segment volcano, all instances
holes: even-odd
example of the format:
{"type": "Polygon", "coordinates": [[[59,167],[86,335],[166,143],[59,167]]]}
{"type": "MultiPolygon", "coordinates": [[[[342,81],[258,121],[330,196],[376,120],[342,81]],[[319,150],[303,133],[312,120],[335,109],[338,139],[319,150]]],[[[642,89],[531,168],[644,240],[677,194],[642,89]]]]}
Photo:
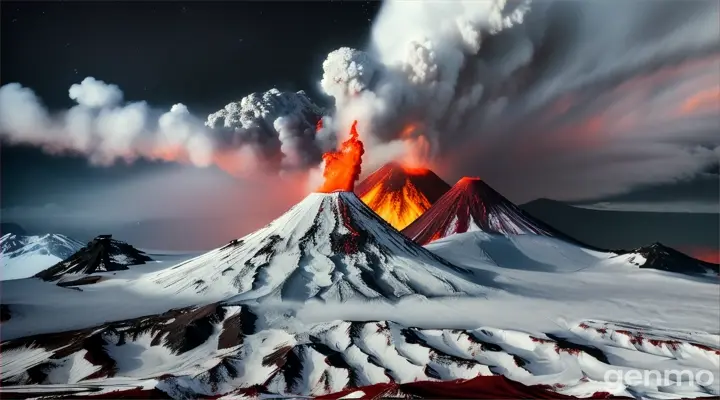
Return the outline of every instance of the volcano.
{"type": "Polygon", "coordinates": [[[690,274],[708,274],[715,275],[720,274],[720,265],[696,259],[672,248],[666,246],[660,243],[653,243],[653,244],[632,250],[621,250],[615,252],[626,257],[631,264],[636,265],[640,268],[647,268],[679,273],[690,274]]]}
{"type": "Polygon", "coordinates": [[[465,177],[460,180],[420,217],[402,231],[408,237],[419,244],[424,245],[438,239],[458,233],[473,231],[480,231],[505,235],[532,234],[558,238],[578,244],[580,243],[527,214],[480,179],[476,178],[465,177]]]}
{"type": "Polygon", "coordinates": [[[36,274],[35,277],[48,281],[59,281],[58,285],[65,286],[71,281],[76,282],[72,279],[66,280],[67,276],[75,278],[79,275],[85,275],[102,272],[125,270],[131,265],[143,264],[153,260],[143,252],[124,242],[112,239],[112,235],[99,235],[84,247],[66,259],[36,274]]]}
{"type": "Polygon", "coordinates": [[[272,298],[282,300],[305,301],[311,299],[343,301],[352,298],[383,298],[394,300],[410,295],[437,297],[450,295],[483,293],[483,287],[471,282],[473,275],[469,270],[460,268],[437,256],[408,239],[380,218],[352,192],[337,191],[330,193],[313,193],[264,228],[215,250],[159,273],[152,280],[175,293],[209,295],[224,297],[238,295],[236,300],[272,298]]]}
{"type": "Polygon", "coordinates": [[[444,194],[451,189],[449,185],[429,169],[423,168],[409,168],[395,162],[391,162],[378,169],[357,185],[355,191],[362,201],[397,230],[402,230],[415,220],[427,210],[444,194]]]}

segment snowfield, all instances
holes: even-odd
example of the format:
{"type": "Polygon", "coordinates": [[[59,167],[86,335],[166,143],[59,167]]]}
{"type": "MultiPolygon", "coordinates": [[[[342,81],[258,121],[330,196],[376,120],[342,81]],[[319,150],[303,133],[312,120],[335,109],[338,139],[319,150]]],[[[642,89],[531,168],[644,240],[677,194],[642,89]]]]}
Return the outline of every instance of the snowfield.
{"type": "Polygon", "coordinates": [[[451,235],[423,248],[404,238],[350,193],[314,194],[263,229],[204,255],[151,255],[157,261],[124,270],[92,273],[103,278],[96,283],[64,288],[35,278],[1,282],[3,312],[0,368],[3,372],[0,396],[95,396],[121,394],[140,396],[251,398],[262,395],[315,396],[370,398],[377,395],[410,394],[436,397],[449,389],[422,382],[463,380],[470,397],[507,395],[528,398],[615,396],[660,399],[720,396],[720,288],[717,276],[681,274],[638,267],[640,255],[597,252],[552,237],[527,234],[505,236],[476,231],[451,235]],[[709,371],[713,381],[650,382],[607,381],[607,372],[630,371],[709,371]]]}
{"type": "Polygon", "coordinates": [[[66,236],[58,234],[34,235],[22,235],[9,233],[0,237],[0,280],[20,279],[30,277],[70,256],[84,246],[84,244],[66,236]]]}

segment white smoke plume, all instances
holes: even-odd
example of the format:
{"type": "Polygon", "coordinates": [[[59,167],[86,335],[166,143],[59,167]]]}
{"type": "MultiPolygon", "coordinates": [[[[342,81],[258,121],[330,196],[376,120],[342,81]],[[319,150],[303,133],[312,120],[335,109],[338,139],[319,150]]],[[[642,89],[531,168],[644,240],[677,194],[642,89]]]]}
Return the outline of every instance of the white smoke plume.
{"type": "Polygon", "coordinates": [[[553,0],[526,2],[500,0],[437,2],[386,0],[373,26],[371,44],[363,51],[344,47],[330,54],[325,62],[322,89],[336,100],[335,123],[344,128],[357,118],[370,155],[396,148],[397,141],[423,135],[430,149],[431,166],[437,166],[450,180],[465,175],[479,175],[518,202],[540,197],[584,199],[624,192],[638,186],[669,182],[690,177],[718,161],[720,138],[716,133],[720,117],[720,3],[714,0],[681,1],[553,0]]]}
{"type": "Polygon", "coordinates": [[[318,121],[322,118],[324,110],[312,102],[304,92],[282,92],[276,89],[272,89],[264,93],[253,93],[236,102],[230,103],[220,110],[209,115],[205,124],[216,132],[223,132],[222,139],[234,146],[250,145],[253,152],[259,157],[269,159],[279,155],[282,170],[304,169],[318,164],[321,159],[322,152],[334,146],[334,136],[328,134],[329,127],[318,130],[318,121]]]}
{"type": "Polygon", "coordinates": [[[119,87],[88,76],[81,82],[70,87],[68,95],[78,104],[68,110],[54,114],[50,113],[31,89],[12,83],[0,87],[0,135],[10,143],[37,145],[52,153],[72,153],[86,155],[92,164],[107,166],[121,160],[131,162],[139,158],[189,163],[201,167],[216,164],[228,172],[239,173],[260,169],[292,170],[318,164],[323,150],[334,145],[334,137],[327,128],[316,133],[316,123],[322,116],[323,110],[312,103],[303,92],[285,93],[274,89],[262,94],[253,94],[209,116],[206,121],[191,114],[187,107],[180,103],[173,105],[169,111],[154,109],[144,102],[123,103],[123,93],[119,87]]]}

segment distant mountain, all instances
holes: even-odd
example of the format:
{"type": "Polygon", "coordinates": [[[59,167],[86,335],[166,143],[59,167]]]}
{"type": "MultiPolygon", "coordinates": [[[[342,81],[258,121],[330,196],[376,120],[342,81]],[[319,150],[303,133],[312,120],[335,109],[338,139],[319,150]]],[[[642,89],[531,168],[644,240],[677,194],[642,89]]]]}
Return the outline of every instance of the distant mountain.
{"type": "Polygon", "coordinates": [[[131,265],[143,264],[152,260],[147,254],[124,242],[112,239],[110,235],[100,235],[66,259],[36,274],[35,277],[48,281],[59,281],[58,285],[67,285],[70,281],[74,282],[78,275],[85,275],[100,272],[126,270],[131,265]]]}
{"type": "Polygon", "coordinates": [[[473,275],[470,271],[458,268],[408,239],[380,218],[351,192],[334,192],[329,194],[313,193],[264,228],[215,250],[148,278],[177,294],[198,294],[219,293],[228,296],[240,294],[242,299],[272,298],[277,300],[304,301],[312,299],[345,301],[352,298],[363,299],[371,298],[396,300],[404,296],[415,295],[435,297],[482,293],[484,288],[470,281],[473,275]]]}
{"type": "Polygon", "coordinates": [[[644,246],[649,243],[660,242],[668,246],[685,251],[691,251],[690,255],[697,256],[693,250],[717,253],[720,242],[720,214],[617,211],[594,210],[575,207],[559,201],[544,199],[539,199],[519,206],[526,212],[536,218],[581,241],[604,249],[630,249],[644,246]]]}
{"type": "Polygon", "coordinates": [[[10,233],[6,233],[0,239],[0,262],[1,266],[0,275],[1,280],[28,278],[70,256],[83,247],[83,243],[59,234],[36,235],[32,236],[10,233]]]}
{"type": "Polygon", "coordinates": [[[620,250],[615,252],[627,256],[629,262],[642,268],[647,268],[679,273],[694,274],[720,274],[720,265],[698,260],[674,249],[663,245],[659,243],[655,243],[651,245],[642,247],[632,250],[620,250]]]}
{"type": "Polygon", "coordinates": [[[496,191],[479,178],[464,177],[460,180],[420,217],[401,232],[417,243],[424,245],[441,238],[454,234],[477,230],[505,235],[530,234],[548,236],[575,242],[575,240],[549,226],[526,213],[496,191]]]}
{"type": "Polygon", "coordinates": [[[428,168],[411,168],[403,166],[396,162],[391,162],[378,169],[356,185],[355,192],[361,200],[397,230],[402,230],[421,215],[444,194],[450,189],[449,185],[428,168]]]}

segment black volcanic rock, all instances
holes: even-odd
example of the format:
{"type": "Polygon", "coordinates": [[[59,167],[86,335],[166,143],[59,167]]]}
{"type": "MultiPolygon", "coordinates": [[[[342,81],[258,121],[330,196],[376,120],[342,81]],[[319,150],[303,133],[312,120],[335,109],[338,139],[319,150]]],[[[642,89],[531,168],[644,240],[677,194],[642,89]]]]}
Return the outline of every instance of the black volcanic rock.
{"type": "Polygon", "coordinates": [[[620,250],[615,252],[620,254],[637,255],[642,257],[634,257],[629,260],[641,268],[646,268],[686,274],[720,274],[720,265],[698,260],[672,248],[665,246],[660,243],[654,243],[654,244],[631,250],[620,250]]]}
{"type": "Polygon", "coordinates": [[[68,258],[49,268],[40,272],[34,276],[47,281],[55,281],[67,274],[90,274],[98,272],[125,270],[131,265],[143,264],[152,260],[147,254],[124,242],[112,239],[110,235],[99,235],[84,247],[68,258]]]}

